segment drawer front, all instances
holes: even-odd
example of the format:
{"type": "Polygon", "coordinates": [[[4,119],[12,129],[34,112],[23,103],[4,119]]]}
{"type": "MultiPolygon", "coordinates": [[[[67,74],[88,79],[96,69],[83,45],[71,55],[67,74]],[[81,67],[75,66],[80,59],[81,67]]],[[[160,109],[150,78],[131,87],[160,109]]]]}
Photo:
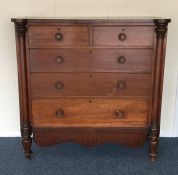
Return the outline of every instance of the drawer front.
{"type": "Polygon", "coordinates": [[[88,26],[30,26],[29,29],[29,44],[32,45],[74,45],[74,46],[78,45],[82,45],[87,46],[89,43],[89,31],[88,26]]]}
{"type": "Polygon", "coordinates": [[[31,87],[32,97],[36,98],[47,97],[52,97],[52,98],[64,96],[150,96],[151,83],[150,78],[151,80],[151,74],[132,74],[110,73],[83,73],[73,72],[71,73],[31,73],[31,87]]]}
{"type": "Polygon", "coordinates": [[[99,45],[118,46],[152,46],[153,44],[154,29],[153,27],[145,26],[138,26],[140,27],[134,26],[122,26],[124,27],[118,26],[119,27],[115,26],[97,26],[93,28],[93,44],[95,45],[99,45]]]}
{"type": "Polygon", "coordinates": [[[148,122],[148,108],[149,104],[148,100],[128,100],[106,99],[62,99],[58,100],[32,100],[32,121],[34,127],[40,126],[53,127],[69,127],[73,126],[84,127],[105,127],[103,126],[110,127],[143,127],[147,126],[148,122]]]}
{"type": "Polygon", "coordinates": [[[151,72],[152,49],[126,49],[122,50],[116,49],[63,49],[30,49],[30,67],[31,71],[43,71],[47,70],[51,71],[74,70],[78,71],[81,70],[96,70],[100,71],[104,70],[109,71],[135,71],[151,72]]]}

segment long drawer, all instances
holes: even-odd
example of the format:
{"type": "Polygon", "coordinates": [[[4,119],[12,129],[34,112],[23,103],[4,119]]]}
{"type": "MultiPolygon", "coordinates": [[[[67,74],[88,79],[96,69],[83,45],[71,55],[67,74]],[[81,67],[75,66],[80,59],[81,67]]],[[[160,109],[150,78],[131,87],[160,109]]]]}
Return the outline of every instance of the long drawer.
{"type": "Polygon", "coordinates": [[[152,55],[153,51],[150,49],[75,49],[69,48],[71,49],[30,49],[30,71],[63,71],[72,70],[79,71],[83,70],[100,71],[127,71],[140,72],[138,71],[147,72],[151,72],[152,55]]]}
{"type": "Polygon", "coordinates": [[[133,100],[133,99],[124,100],[110,99],[62,99],[58,100],[32,100],[32,122],[34,127],[145,127],[148,125],[149,107],[149,100],[137,99],[133,100]]]}
{"type": "Polygon", "coordinates": [[[75,26],[60,25],[58,26],[29,26],[28,32],[29,38],[29,44],[32,45],[63,45],[68,46],[72,45],[73,46],[80,45],[87,46],[89,43],[89,27],[87,26],[79,26],[75,25],[75,26]]]}
{"type": "Polygon", "coordinates": [[[59,97],[82,96],[139,96],[150,96],[151,88],[151,74],[137,74],[115,73],[93,73],[89,72],[87,73],[71,72],[66,73],[31,73],[31,92],[32,98],[42,98],[42,97],[46,98],[50,97],[55,98],[59,97]]]}

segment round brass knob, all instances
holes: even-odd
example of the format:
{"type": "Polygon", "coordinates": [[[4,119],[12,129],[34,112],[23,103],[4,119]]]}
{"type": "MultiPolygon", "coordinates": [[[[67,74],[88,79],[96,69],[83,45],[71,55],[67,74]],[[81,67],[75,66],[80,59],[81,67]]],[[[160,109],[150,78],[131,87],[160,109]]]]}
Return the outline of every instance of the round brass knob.
{"type": "Polygon", "coordinates": [[[64,115],[64,111],[62,109],[58,109],[56,112],[56,116],[59,118],[60,118],[64,115]]]}
{"type": "Polygon", "coordinates": [[[57,41],[61,41],[63,38],[63,34],[61,33],[57,33],[55,34],[55,38],[57,41]]]}
{"type": "Polygon", "coordinates": [[[118,39],[121,41],[125,41],[127,39],[127,35],[125,33],[121,33],[118,35],[118,39]]]}
{"type": "Polygon", "coordinates": [[[61,64],[63,61],[63,57],[61,56],[59,56],[55,58],[55,62],[58,64],[61,64]]]}
{"type": "Polygon", "coordinates": [[[125,112],[122,110],[117,109],[115,112],[116,117],[119,118],[124,118],[125,116],[125,112]]]}
{"type": "Polygon", "coordinates": [[[119,80],[118,82],[117,80],[117,87],[120,89],[125,89],[126,87],[126,82],[124,81],[119,80]]]}
{"type": "Polygon", "coordinates": [[[121,64],[125,64],[127,60],[126,61],[126,57],[122,56],[119,56],[118,59],[118,63],[121,64]]]}
{"type": "Polygon", "coordinates": [[[55,84],[55,88],[58,89],[62,89],[64,85],[63,86],[63,82],[59,81],[58,80],[55,84]]]}

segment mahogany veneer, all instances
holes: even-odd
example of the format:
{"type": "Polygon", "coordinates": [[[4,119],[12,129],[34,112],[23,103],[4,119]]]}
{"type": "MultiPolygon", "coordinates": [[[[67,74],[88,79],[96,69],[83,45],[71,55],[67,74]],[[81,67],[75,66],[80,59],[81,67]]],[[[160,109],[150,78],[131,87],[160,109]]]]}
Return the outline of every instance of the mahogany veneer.
{"type": "Polygon", "coordinates": [[[124,96],[150,96],[151,82],[151,76],[148,74],[137,74],[105,73],[96,73],[86,72],[82,73],[74,72],[69,72],[65,73],[32,73],[30,79],[31,77],[31,98],[47,98],[51,97],[55,98],[58,97],[80,96],[78,97],[89,96],[110,96],[108,97],[117,96],[115,97],[124,96]],[[139,83],[143,81],[145,83],[139,83]]]}
{"type": "Polygon", "coordinates": [[[80,71],[110,72],[136,72],[151,73],[152,63],[152,59],[153,53],[151,49],[139,49],[139,53],[137,49],[118,49],[120,48],[112,49],[107,49],[109,48],[102,49],[90,48],[86,49],[80,48],[74,49],[70,48],[70,53],[68,49],[57,48],[59,49],[30,49],[30,71],[33,72],[50,72],[48,71],[55,72],[67,72],[80,71]]]}
{"type": "Polygon", "coordinates": [[[35,143],[41,146],[48,146],[71,141],[90,146],[108,142],[126,145],[132,147],[142,146],[147,138],[149,138],[150,148],[150,159],[154,161],[157,157],[157,150],[159,139],[161,102],[167,30],[167,26],[171,19],[151,18],[133,19],[49,19],[13,18],[12,20],[15,24],[19,85],[20,109],[20,115],[22,142],[26,159],[31,157],[32,132],[35,143]]]}
{"type": "Polygon", "coordinates": [[[106,99],[100,99],[71,99],[49,100],[33,100],[32,107],[32,123],[34,126],[45,127],[51,126],[52,127],[94,127],[148,127],[148,106],[149,100],[134,100],[132,99],[128,100],[106,99]],[[52,117],[56,115],[58,117],[52,117]]]}

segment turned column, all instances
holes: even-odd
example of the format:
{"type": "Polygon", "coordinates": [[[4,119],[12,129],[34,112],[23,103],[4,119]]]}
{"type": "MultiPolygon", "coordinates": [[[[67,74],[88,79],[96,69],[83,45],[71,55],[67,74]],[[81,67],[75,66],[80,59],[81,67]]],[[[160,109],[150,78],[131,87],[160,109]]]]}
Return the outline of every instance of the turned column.
{"type": "Polygon", "coordinates": [[[21,131],[22,143],[24,151],[25,157],[28,159],[32,158],[31,157],[31,152],[32,154],[31,148],[32,140],[31,136],[32,132],[30,123],[29,118],[29,113],[28,94],[28,85],[27,70],[26,49],[25,45],[26,39],[26,28],[27,20],[21,19],[18,20],[12,19],[13,22],[15,22],[16,40],[17,60],[18,70],[19,88],[19,92],[20,112],[20,119],[21,131]]]}
{"type": "Polygon", "coordinates": [[[154,77],[154,85],[153,89],[154,89],[153,93],[152,110],[152,117],[150,131],[149,137],[150,141],[150,158],[152,161],[156,160],[157,156],[157,150],[159,142],[160,124],[161,107],[162,97],[162,91],[163,81],[164,69],[166,41],[167,26],[170,21],[169,19],[158,19],[154,20],[155,24],[156,38],[156,43],[155,58],[154,77]]]}

